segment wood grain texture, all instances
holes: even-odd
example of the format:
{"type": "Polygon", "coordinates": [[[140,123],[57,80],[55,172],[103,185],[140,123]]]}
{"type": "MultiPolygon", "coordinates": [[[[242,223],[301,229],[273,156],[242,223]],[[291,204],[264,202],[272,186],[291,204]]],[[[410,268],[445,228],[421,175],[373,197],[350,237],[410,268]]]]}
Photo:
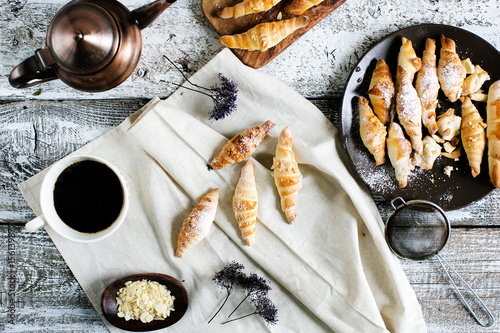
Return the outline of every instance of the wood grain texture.
{"type": "MultiPolygon", "coordinates": [[[[486,0],[479,2],[472,0],[457,1],[453,0],[348,0],[272,61],[260,69],[280,79],[306,97],[325,96],[342,96],[348,76],[361,56],[377,41],[386,35],[402,28],[423,23],[437,23],[457,26],[477,34],[496,47],[500,48],[500,35],[497,0],[486,0]]],[[[181,83],[184,79],[162,56],[166,55],[175,62],[182,63],[192,74],[216,55],[224,47],[217,43],[219,35],[204,17],[199,0],[186,0],[178,1],[164,12],[152,25],[142,31],[144,45],[140,62],[131,77],[118,87],[108,92],[95,94],[79,92],[66,86],[58,80],[34,87],[20,90],[10,87],[7,78],[11,70],[24,59],[32,55],[36,49],[44,46],[46,30],[53,16],[67,1],[63,0],[30,1],[22,0],[18,1],[0,0],[0,78],[0,100],[47,99],[149,98],[156,96],[168,96],[176,87],[171,83],[181,83]]],[[[149,2],[147,0],[122,0],[130,10],[149,2]]]]}
{"type": "MultiPolygon", "coordinates": [[[[0,285],[0,332],[107,332],[106,328],[45,231],[27,234],[21,225],[35,217],[15,185],[37,173],[58,159],[108,131],[155,96],[168,97],[184,79],[162,56],[166,55],[182,67],[189,77],[216,55],[223,47],[217,43],[219,35],[204,16],[199,0],[179,0],[149,27],[142,31],[144,45],[141,60],[131,77],[115,89],[102,93],[85,93],[74,90],[57,81],[22,90],[10,87],[7,77],[15,66],[45,44],[46,30],[53,16],[69,0],[0,0],[0,138],[0,285]]],[[[500,28],[498,0],[438,0],[349,0],[319,22],[271,62],[259,69],[278,78],[311,100],[334,124],[339,125],[340,102],[348,76],[361,56],[376,42],[386,35],[402,28],[423,23],[437,23],[457,26],[477,34],[496,47],[500,47],[500,28]]],[[[453,228],[450,241],[442,252],[443,257],[469,282],[493,312],[498,321],[500,317],[500,191],[496,189],[486,197],[462,209],[448,213],[453,228]]],[[[480,328],[464,309],[435,260],[417,262],[402,260],[402,265],[422,307],[429,332],[500,332],[499,323],[488,329],[480,328]]],[[[389,203],[373,195],[383,220],[392,209],[389,203]]],[[[130,10],[145,4],[148,0],[122,0],[130,10]]]]}
{"type": "Polygon", "coordinates": [[[105,101],[95,100],[93,101],[46,101],[0,102],[0,140],[2,144],[0,148],[0,221],[18,223],[33,218],[33,214],[20,194],[17,188],[17,184],[36,174],[56,161],[103,134],[121,122],[126,117],[145,104],[146,100],[132,100],[125,102],[118,100],[111,100],[105,101]]]}
{"type": "MultiPolygon", "coordinates": [[[[0,262],[3,268],[2,274],[3,278],[0,288],[2,298],[0,317],[0,331],[19,332],[33,331],[40,332],[51,332],[52,327],[57,327],[57,332],[107,332],[106,328],[81,289],[50,239],[44,230],[34,233],[25,233],[20,226],[0,225],[1,248],[5,250],[5,240],[11,238],[16,242],[15,255],[11,256],[5,251],[0,251],[0,262]],[[15,324],[9,324],[6,311],[11,304],[8,298],[9,289],[12,284],[14,289],[15,324]],[[7,260],[15,264],[15,281],[9,280],[12,275],[6,264],[7,260]]],[[[473,288],[498,318],[500,311],[498,304],[500,304],[500,230],[488,228],[471,230],[458,228],[452,231],[452,237],[442,254],[473,288]],[[485,238],[490,241],[484,243],[485,238]]],[[[422,307],[429,332],[496,332],[496,328],[488,329],[481,329],[466,312],[450,286],[436,261],[428,260],[422,262],[402,261],[402,265],[422,307]]]]}
{"type": "MultiPolygon", "coordinates": [[[[246,15],[242,17],[231,19],[221,19],[218,15],[221,9],[229,6],[233,6],[240,1],[228,0],[202,0],[201,3],[203,13],[211,25],[220,36],[237,34],[245,32],[256,25],[260,23],[277,21],[278,14],[284,20],[292,18],[294,16],[287,13],[283,10],[293,0],[283,0],[267,11],[261,13],[246,15]]],[[[306,11],[303,15],[309,17],[309,23],[304,27],[296,31],[284,39],[277,45],[265,51],[248,51],[236,49],[232,50],[235,55],[245,64],[253,68],[259,68],[266,65],[318,23],[341,5],[346,0],[324,0],[324,1],[306,11]]]]}

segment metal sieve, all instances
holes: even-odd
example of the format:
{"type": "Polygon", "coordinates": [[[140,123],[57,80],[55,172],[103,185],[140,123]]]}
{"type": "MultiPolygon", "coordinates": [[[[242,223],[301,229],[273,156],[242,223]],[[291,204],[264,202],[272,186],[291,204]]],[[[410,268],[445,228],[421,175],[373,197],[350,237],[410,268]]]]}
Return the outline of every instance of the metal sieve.
{"type": "Polygon", "coordinates": [[[486,306],[473,290],[462,278],[438,253],[446,244],[450,236],[450,224],[445,212],[438,206],[430,201],[420,200],[413,200],[406,202],[400,196],[390,201],[394,210],[388,218],[385,227],[385,234],[386,240],[391,250],[399,257],[414,260],[421,260],[433,257],[437,259],[464,305],[471,314],[478,324],[484,327],[491,327],[494,323],[494,317],[486,306]],[[468,290],[477,302],[476,307],[481,308],[490,319],[485,323],[480,320],[465,298],[452,277],[453,273],[468,290]]]}

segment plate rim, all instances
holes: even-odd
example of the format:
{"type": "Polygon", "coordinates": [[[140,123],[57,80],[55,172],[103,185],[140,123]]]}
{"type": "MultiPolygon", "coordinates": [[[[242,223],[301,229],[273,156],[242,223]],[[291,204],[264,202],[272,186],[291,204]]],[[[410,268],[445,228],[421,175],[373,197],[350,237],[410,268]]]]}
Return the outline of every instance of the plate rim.
{"type": "MultiPolygon", "coordinates": [[[[353,93],[354,89],[348,89],[354,85],[352,81],[356,74],[361,71],[360,65],[372,52],[378,45],[405,33],[405,31],[413,31],[419,29],[425,29],[425,30],[442,28],[454,30],[462,34],[470,36],[479,42],[487,44],[495,51],[497,56],[500,57],[500,51],[488,41],[472,32],[459,27],[449,25],[433,23],[423,23],[402,28],[389,33],[373,43],[358,60],[349,74],[342,98],[340,121],[340,128],[339,128],[342,145],[346,152],[348,159],[355,174],[369,189],[380,196],[386,201],[391,201],[388,197],[391,193],[383,193],[372,186],[363,178],[358,169],[348,146],[348,142],[350,137],[348,130],[346,133],[346,108],[351,108],[349,115],[351,115],[351,119],[349,123],[352,125],[352,120],[353,110],[351,106],[351,99],[346,99],[358,94],[353,93]]],[[[479,197],[462,204],[451,205],[448,207],[442,207],[446,211],[450,211],[466,207],[471,204],[480,200],[496,188],[489,182],[490,190],[479,197]]],[[[439,59],[439,54],[437,54],[437,59],[439,59]]],[[[353,127],[349,125],[349,130],[353,127]]],[[[487,148],[484,153],[487,154],[487,148]]],[[[413,198],[404,198],[407,199],[415,199],[413,198]]],[[[493,78],[490,82],[494,82],[493,78]]],[[[389,192],[394,192],[394,190],[389,192]]]]}

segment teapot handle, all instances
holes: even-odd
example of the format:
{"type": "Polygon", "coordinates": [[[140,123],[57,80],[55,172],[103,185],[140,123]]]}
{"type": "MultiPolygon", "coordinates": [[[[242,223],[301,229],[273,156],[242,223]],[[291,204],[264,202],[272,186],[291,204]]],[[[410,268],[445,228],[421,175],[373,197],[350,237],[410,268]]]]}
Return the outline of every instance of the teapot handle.
{"type": "Polygon", "coordinates": [[[162,13],[166,9],[171,5],[177,1],[175,0],[158,0],[148,4],[147,4],[132,11],[132,16],[138,25],[141,30],[145,28],[155,21],[162,13]]]}
{"type": "Polygon", "coordinates": [[[45,82],[52,80],[57,79],[57,77],[54,71],[51,67],[45,67],[40,58],[38,50],[34,55],[28,58],[21,63],[13,69],[9,77],[9,82],[12,87],[19,88],[24,88],[36,85],[45,82]]]}

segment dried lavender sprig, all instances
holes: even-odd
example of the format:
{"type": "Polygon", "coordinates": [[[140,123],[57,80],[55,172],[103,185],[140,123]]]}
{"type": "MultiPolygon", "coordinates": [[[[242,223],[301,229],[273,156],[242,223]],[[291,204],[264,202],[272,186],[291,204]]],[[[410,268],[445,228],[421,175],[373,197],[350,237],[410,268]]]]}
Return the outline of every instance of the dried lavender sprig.
{"type": "Polygon", "coordinates": [[[243,265],[233,261],[232,263],[227,265],[220,271],[215,274],[213,280],[217,285],[219,287],[226,290],[226,297],[224,301],[217,311],[208,322],[209,323],[214,319],[221,310],[226,303],[233,289],[234,285],[238,283],[238,279],[239,281],[244,275],[241,270],[245,268],[243,265]]]}
{"type": "Polygon", "coordinates": [[[213,99],[214,103],[214,107],[210,113],[210,119],[218,120],[224,118],[231,113],[236,110],[236,103],[237,95],[238,91],[236,83],[232,81],[219,72],[218,77],[221,83],[220,87],[215,85],[210,88],[214,94],[213,99]]]}
{"type": "Polygon", "coordinates": [[[202,90],[193,89],[185,86],[174,83],[176,85],[183,88],[201,93],[211,98],[214,104],[214,106],[210,113],[209,119],[217,120],[222,119],[236,110],[237,105],[236,104],[238,90],[235,82],[226,77],[221,73],[218,74],[218,78],[220,82],[220,85],[215,85],[208,88],[198,85],[190,81],[184,74],[175,64],[175,63],[165,55],[164,56],[181,74],[188,83],[197,88],[202,90]]]}
{"type": "Polygon", "coordinates": [[[271,288],[265,279],[253,273],[249,276],[245,276],[240,280],[238,284],[240,288],[247,292],[246,296],[242,300],[236,307],[229,315],[228,318],[234,313],[247,298],[258,293],[267,294],[271,288]]]}
{"type": "Polygon", "coordinates": [[[225,321],[220,324],[226,324],[230,322],[234,321],[248,317],[252,315],[258,315],[265,320],[267,325],[275,325],[278,321],[277,315],[278,309],[267,296],[266,294],[256,294],[257,297],[252,297],[251,299],[256,309],[255,311],[246,315],[236,318],[225,321]]]}

